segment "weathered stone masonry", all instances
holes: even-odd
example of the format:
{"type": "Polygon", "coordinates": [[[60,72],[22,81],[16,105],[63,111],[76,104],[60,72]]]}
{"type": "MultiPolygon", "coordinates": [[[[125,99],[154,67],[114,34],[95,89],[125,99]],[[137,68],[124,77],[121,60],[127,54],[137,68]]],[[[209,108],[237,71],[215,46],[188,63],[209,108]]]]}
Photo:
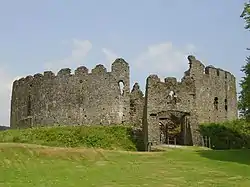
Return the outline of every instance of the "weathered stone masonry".
{"type": "Polygon", "coordinates": [[[71,69],[61,69],[56,76],[51,72],[44,72],[44,74],[38,74],[21,79],[14,82],[13,89],[11,107],[11,127],[27,127],[37,125],[50,125],[54,124],[67,125],[80,125],[85,124],[89,125],[130,123],[130,93],[129,64],[122,59],[117,59],[112,65],[112,71],[108,73],[103,65],[98,65],[89,73],[87,68],[82,66],[76,69],[75,74],[71,74],[71,69]]]}
{"type": "Polygon", "coordinates": [[[145,97],[145,106],[143,127],[145,134],[144,141],[158,144],[162,143],[166,143],[167,139],[170,135],[167,134],[168,130],[167,128],[173,127],[176,125],[180,127],[179,142],[176,143],[187,145],[197,145],[201,144],[201,139],[198,132],[198,127],[199,123],[212,122],[220,122],[237,119],[237,109],[236,84],[235,77],[230,73],[220,69],[215,68],[211,66],[206,67],[199,61],[193,56],[188,57],[190,67],[186,72],[180,83],[175,78],[171,77],[165,78],[164,83],[159,79],[157,75],[150,75],[147,79],[145,97]]]}
{"type": "Polygon", "coordinates": [[[172,136],[169,129],[179,129],[178,133],[173,136],[179,137],[177,143],[187,145],[200,144],[200,138],[197,129],[199,123],[208,122],[219,122],[227,120],[232,120],[237,118],[237,107],[236,86],[235,77],[230,73],[220,69],[210,66],[206,67],[192,56],[188,57],[190,67],[185,73],[180,83],[173,77],[165,78],[164,83],[159,79],[157,75],[151,75],[147,78],[146,85],[145,98],[137,82],[133,87],[130,93],[130,72],[128,63],[124,60],[120,58],[114,61],[111,68],[111,72],[107,72],[106,68],[102,65],[98,65],[90,72],[86,67],[82,66],[76,69],[74,75],[69,68],[61,69],[56,75],[49,71],[24,78],[14,81],[13,86],[11,104],[11,119],[10,123],[12,128],[22,128],[43,125],[43,126],[56,124],[65,125],[89,125],[130,124],[140,125],[143,129],[145,146],[148,142],[159,144],[166,143],[168,137],[172,136]]]}

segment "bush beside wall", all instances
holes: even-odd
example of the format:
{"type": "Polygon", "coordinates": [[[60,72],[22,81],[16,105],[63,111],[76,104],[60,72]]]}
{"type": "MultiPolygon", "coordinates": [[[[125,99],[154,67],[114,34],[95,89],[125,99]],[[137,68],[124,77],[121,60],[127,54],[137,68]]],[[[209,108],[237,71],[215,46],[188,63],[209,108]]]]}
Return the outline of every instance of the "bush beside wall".
{"type": "Polygon", "coordinates": [[[245,121],[246,120],[236,120],[234,121],[227,122],[221,123],[217,123],[201,124],[200,127],[200,131],[203,137],[204,136],[210,137],[211,143],[211,148],[216,149],[231,149],[250,148],[250,123],[245,121]]]}

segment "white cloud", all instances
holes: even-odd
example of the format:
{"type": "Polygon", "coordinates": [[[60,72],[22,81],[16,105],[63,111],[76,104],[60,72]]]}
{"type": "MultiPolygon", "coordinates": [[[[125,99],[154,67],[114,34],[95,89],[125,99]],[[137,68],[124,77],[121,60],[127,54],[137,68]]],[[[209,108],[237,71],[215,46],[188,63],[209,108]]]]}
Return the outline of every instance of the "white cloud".
{"type": "Polygon", "coordinates": [[[13,78],[6,70],[0,67],[0,103],[0,125],[10,126],[9,125],[10,107],[11,94],[13,78]]]}
{"type": "Polygon", "coordinates": [[[89,52],[92,48],[92,46],[91,42],[87,40],[83,41],[75,39],[73,39],[73,48],[71,53],[71,57],[68,58],[78,61],[76,60],[80,60],[85,57],[86,57],[89,52]]]}
{"type": "Polygon", "coordinates": [[[108,69],[106,70],[110,70],[111,64],[116,60],[114,59],[118,58],[118,54],[117,56],[112,50],[106,48],[102,48],[102,51],[105,56],[105,60],[103,61],[103,65],[108,69]]]}
{"type": "Polygon", "coordinates": [[[11,98],[12,86],[14,81],[23,77],[26,77],[24,76],[14,76],[8,71],[4,68],[0,67],[0,106],[0,125],[9,126],[10,124],[10,114],[11,98]]]}
{"type": "MultiPolygon", "coordinates": [[[[64,59],[46,62],[44,66],[45,68],[46,69],[54,71],[58,71],[60,69],[64,67],[70,67],[77,66],[81,65],[84,59],[85,59],[92,48],[92,45],[90,41],[86,40],[81,40],[73,39],[71,42],[72,46],[72,50],[69,56],[64,58],[64,59]]],[[[65,43],[65,41],[62,42],[65,43]]]]}
{"type": "MultiPolygon", "coordinates": [[[[161,78],[169,76],[175,76],[180,79],[183,75],[184,71],[186,71],[189,65],[188,64],[187,56],[191,54],[195,56],[195,51],[197,51],[196,47],[192,44],[188,44],[185,46],[180,48],[176,47],[170,42],[161,43],[150,45],[146,48],[146,50],[134,57],[129,59],[124,59],[130,63],[132,75],[131,76],[133,80],[135,75],[138,79],[138,72],[140,72],[140,76],[144,76],[144,80],[149,74],[157,74],[161,78]],[[132,73],[136,73],[136,75],[132,73]]],[[[111,62],[119,56],[113,52],[109,49],[104,48],[102,50],[106,57],[107,61],[111,62]]]]}
{"type": "Polygon", "coordinates": [[[197,48],[192,44],[188,44],[186,47],[186,49],[189,53],[193,53],[197,51],[197,48]]]}
{"type": "Polygon", "coordinates": [[[195,49],[194,45],[190,44],[184,47],[184,49],[174,47],[172,43],[171,42],[167,42],[165,43],[161,43],[148,46],[146,51],[145,51],[136,57],[134,61],[134,65],[136,69],[141,69],[139,70],[145,71],[151,74],[156,73],[160,75],[164,75],[168,73],[179,73],[184,71],[188,66],[187,56],[190,54],[193,54],[195,49]]]}

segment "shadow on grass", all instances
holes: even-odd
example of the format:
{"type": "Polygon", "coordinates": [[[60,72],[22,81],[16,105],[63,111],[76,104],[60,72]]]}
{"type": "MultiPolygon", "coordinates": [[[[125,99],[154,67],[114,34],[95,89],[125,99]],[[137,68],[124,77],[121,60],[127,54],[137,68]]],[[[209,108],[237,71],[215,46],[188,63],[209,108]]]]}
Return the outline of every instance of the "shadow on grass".
{"type": "Polygon", "coordinates": [[[226,162],[233,162],[241,164],[250,165],[250,149],[240,149],[236,150],[201,150],[197,151],[198,154],[203,157],[213,160],[221,161],[226,162]]]}
{"type": "Polygon", "coordinates": [[[200,126],[200,132],[202,136],[210,137],[210,143],[212,150],[203,150],[197,151],[201,156],[209,159],[228,162],[233,162],[250,165],[250,124],[243,120],[238,120],[234,121],[221,123],[216,123],[204,124],[200,126]]]}

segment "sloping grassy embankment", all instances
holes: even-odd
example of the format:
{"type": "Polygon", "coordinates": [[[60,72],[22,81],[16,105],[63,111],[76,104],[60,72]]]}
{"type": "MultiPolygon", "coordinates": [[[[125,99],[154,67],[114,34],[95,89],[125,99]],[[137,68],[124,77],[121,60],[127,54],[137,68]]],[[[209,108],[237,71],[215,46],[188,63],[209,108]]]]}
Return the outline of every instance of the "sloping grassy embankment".
{"type": "Polygon", "coordinates": [[[0,142],[28,143],[41,145],[61,147],[91,147],[107,149],[111,150],[112,149],[135,151],[136,149],[135,141],[132,135],[132,127],[120,126],[58,126],[54,127],[50,127],[34,128],[18,130],[9,130],[0,132],[0,142]]]}
{"type": "Polygon", "coordinates": [[[168,148],[163,152],[135,152],[135,147],[126,127],[95,128],[65,127],[50,128],[30,129],[19,131],[12,130],[0,132],[0,141],[5,142],[0,144],[0,187],[25,187],[34,186],[38,187],[47,186],[59,187],[103,186],[108,187],[131,186],[148,186],[153,187],[176,186],[218,186],[222,187],[239,186],[250,186],[250,150],[224,150],[216,151],[193,148],[174,149],[168,148]],[[21,142],[27,144],[13,143],[6,143],[9,142],[21,142]],[[41,144],[49,146],[34,145],[36,144],[41,144]],[[105,149],[114,149],[112,150],[103,150],[105,149]],[[131,150],[129,151],[120,151],[122,150],[131,150]]]}

